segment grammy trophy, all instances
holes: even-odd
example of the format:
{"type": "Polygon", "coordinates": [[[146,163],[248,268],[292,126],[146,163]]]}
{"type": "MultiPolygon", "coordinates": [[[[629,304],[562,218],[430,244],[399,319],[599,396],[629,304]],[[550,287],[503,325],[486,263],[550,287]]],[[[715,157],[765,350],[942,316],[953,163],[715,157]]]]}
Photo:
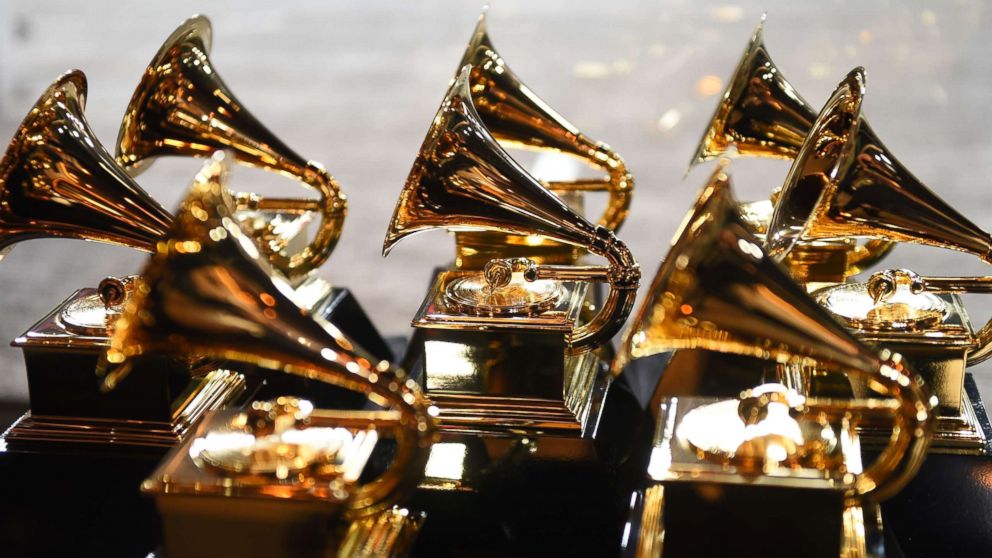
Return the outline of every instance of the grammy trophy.
{"type": "MultiPolygon", "coordinates": [[[[989,262],[992,245],[989,234],[958,212],[917,179],[882,144],[864,118],[861,107],[865,91],[865,71],[859,67],[847,75],[818,116],[789,173],[768,231],[769,250],[774,257],[783,257],[799,242],[836,238],[869,238],[895,242],[910,242],[966,252],[989,262]]],[[[989,436],[975,411],[977,391],[965,389],[972,382],[966,373],[966,367],[985,361],[992,350],[992,325],[987,324],[976,332],[957,293],[990,291],[988,277],[921,277],[909,270],[890,270],[874,274],[867,282],[838,284],[815,291],[815,298],[868,344],[893,348],[906,355],[931,386],[940,403],[938,424],[933,445],[935,451],[987,453],[989,436]]]]}
{"type": "Polygon", "coordinates": [[[166,40],[148,66],[131,99],[123,118],[116,146],[116,161],[135,175],[148,167],[156,158],[165,156],[210,157],[215,150],[230,150],[236,162],[265,170],[296,181],[319,194],[319,198],[268,198],[249,192],[234,193],[234,198],[238,208],[237,217],[247,227],[273,263],[295,286],[302,301],[337,325],[380,358],[392,359],[392,352],[348,289],[334,288],[316,275],[317,269],[327,261],[341,234],[347,208],[346,197],[336,180],[321,164],[303,158],[272,133],[247,110],[221,78],[209,57],[212,35],[210,23],[206,16],[196,15],[183,22],[166,40]],[[310,222],[314,214],[320,219],[312,239],[307,241],[310,222]]]}
{"type": "MultiPolygon", "coordinates": [[[[764,15],[733,73],[692,159],[690,169],[700,163],[726,156],[759,157],[792,160],[796,157],[817,116],[816,110],[800,95],[772,60],[763,39],[764,15]]],[[[858,274],[883,258],[893,248],[893,243],[875,239],[859,244],[856,239],[839,238],[835,239],[801,242],[782,261],[797,280],[814,285],[844,281],[848,277],[858,274]]],[[[767,199],[740,204],[746,221],[755,235],[762,239],[766,233],[778,195],[777,190],[767,199]]]]}
{"type": "Polygon", "coordinates": [[[145,373],[131,367],[134,360],[148,354],[198,355],[296,376],[353,390],[367,397],[368,409],[318,409],[309,401],[287,396],[210,414],[184,442],[168,455],[141,488],[155,497],[164,520],[165,550],[173,557],[266,555],[270,557],[400,555],[418,531],[423,517],[393,508],[418,484],[434,435],[434,414],[416,384],[403,370],[363,352],[335,327],[296,303],[291,285],[273,270],[250,236],[235,219],[236,208],[224,183],[224,157],[219,155],[204,164],[166,237],[159,242],[114,330],[102,369],[105,389],[114,389],[128,376],[145,373]],[[359,482],[381,437],[395,439],[390,465],[359,482]]]}
{"type": "MultiPolygon", "coordinates": [[[[855,338],[767,256],[740,215],[722,164],[701,192],[654,279],[650,290],[626,334],[613,370],[620,371],[630,360],[672,350],[692,349],[728,353],[779,364],[815,365],[862,379],[872,393],[856,398],[807,397],[787,386],[785,378],[744,390],[736,397],[664,396],[657,399],[657,428],[647,473],[649,484],[634,510],[637,534],[628,545],[635,556],[874,556],[881,543],[876,503],[893,495],[913,477],[926,455],[934,421],[933,400],[924,382],[896,352],[872,349],[855,338]],[[889,434],[878,456],[863,464],[857,425],[862,422],[887,424],[889,434]],[[802,521],[788,520],[801,509],[802,521]]],[[[702,373],[719,377],[725,370],[713,366],[702,373]]]]}

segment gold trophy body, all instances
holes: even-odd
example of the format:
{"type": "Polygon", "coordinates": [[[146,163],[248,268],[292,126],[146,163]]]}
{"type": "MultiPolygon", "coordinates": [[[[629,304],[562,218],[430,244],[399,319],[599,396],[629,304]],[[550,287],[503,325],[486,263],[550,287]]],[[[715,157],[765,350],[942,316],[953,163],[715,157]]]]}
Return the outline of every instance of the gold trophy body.
{"type": "MultiPolygon", "coordinates": [[[[764,15],[733,73],[692,159],[690,168],[707,161],[730,155],[792,160],[796,158],[817,117],[817,112],[793,87],[770,57],[763,39],[764,15]]],[[[812,286],[840,282],[860,273],[883,258],[894,247],[893,243],[874,239],[860,244],[856,239],[837,238],[800,242],[781,261],[798,281],[812,286]]],[[[767,199],[741,203],[741,210],[753,234],[762,239],[767,231],[778,195],[777,190],[767,199]]]]}
{"type": "Polygon", "coordinates": [[[232,162],[265,170],[273,175],[292,180],[317,194],[316,198],[272,198],[249,192],[232,193],[238,210],[234,215],[251,234],[270,260],[293,284],[302,302],[343,329],[364,347],[383,359],[393,359],[391,350],[350,291],[332,285],[316,275],[318,268],[328,260],[341,235],[347,210],[346,197],[336,179],[318,162],[306,159],[287,145],[252,114],[224,82],[209,56],[212,40],[210,20],[200,14],[184,21],[166,40],[149,64],[135,90],[122,120],[116,147],[116,162],[135,176],[162,157],[210,157],[217,150],[230,151],[232,162]]]}
{"type": "Polygon", "coordinates": [[[413,321],[415,350],[423,353],[423,380],[428,396],[439,405],[442,433],[466,432],[497,436],[582,438],[595,418],[596,398],[605,393],[607,378],[593,350],[614,335],[632,304],[639,272],[628,250],[609,230],[589,224],[515,163],[490,135],[474,107],[470,89],[471,67],[466,66],[448,91],[399,200],[384,245],[384,254],[404,236],[427,229],[474,230],[545,236],[561,243],[582,246],[609,259],[609,267],[540,265],[528,258],[491,260],[480,272],[458,269],[439,273],[413,321]],[[600,311],[588,320],[580,314],[590,282],[606,282],[612,287],[600,311]]]}
{"type": "Polygon", "coordinates": [[[451,516],[425,528],[430,543],[476,553],[479,545],[499,547],[506,530],[540,548],[564,550],[561,544],[580,544],[581,536],[564,541],[543,536],[537,525],[559,525],[568,514],[545,520],[537,507],[515,515],[508,510],[518,498],[558,498],[572,490],[563,486],[567,475],[582,469],[590,480],[599,458],[595,435],[611,380],[598,349],[617,332],[633,303],[640,272],[628,249],[609,229],[589,223],[522,168],[502,149],[477,112],[471,91],[472,66],[465,66],[449,89],[400,196],[384,244],[384,254],[406,235],[433,229],[505,234],[546,238],[606,258],[608,266],[539,264],[532,258],[498,258],[475,270],[457,268],[439,272],[412,324],[416,329],[407,354],[419,357],[426,396],[437,406],[441,441],[433,448],[418,498],[433,517],[447,513],[451,516]],[[610,289],[595,312],[584,311],[590,285],[605,282],[610,289]],[[541,478],[549,480],[540,487],[527,488],[541,478]]]}
{"type": "MultiPolygon", "coordinates": [[[[866,84],[863,68],[848,73],[818,116],[791,169],[769,227],[768,244],[771,254],[779,259],[799,243],[844,238],[866,238],[890,242],[910,242],[962,251],[989,261],[992,242],[988,234],[954,209],[919,181],[881,143],[860,112],[866,84]]],[[[921,277],[908,270],[890,270],[874,274],[868,281],[821,286],[815,293],[817,300],[861,339],[875,346],[895,348],[908,357],[939,399],[938,420],[932,448],[938,452],[987,453],[989,433],[982,428],[977,390],[968,391],[967,367],[983,361],[989,355],[992,327],[987,325],[976,331],[957,293],[990,292],[988,277],[921,277]]],[[[867,443],[878,437],[866,430],[863,437],[867,443]]]]}
{"type": "MultiPolygon", "coordinates": [[[[94,373],[98,356],[106,349],[110,326],[130,295],[132,279],[107,278],[98,288],[80,289],[12,343],[24,351],[32,409],[6,432],[5,439],[10,450],[97,452],[160,454],[180,440],[204,413],[241,398],[247,388],[243,377],[202,359],[149,359],[139,365],[149,369],[141,381],[129,382],[118,395],[100,392],[94,373]]],[[[94,135],[85,118],[86,78],[81,72],[71,71],[58,78],[42,95],[21,124],[0,164],[0,194],[4,201],[0,217],[0,243],[6,251],[21,240],[51,237],[98,241],[149,251],[167,230],[172,217],[119,167],[94,135]]]]}
{"type": "Polygon", "coordinates": [[[273,556],[398,556],[406,554],[424,518],[396,508],[418,483],[434,436],[433,413],[414,382],[401,370],[362,351],[332,325],[297,304],[290,284],[272,269],[247,232],[233,219],[236,209],[224,184],[224,157],[208,160],[141,276],[133,297],[117,322],[100,371],[105,389],[116,390],[147,371],[133,366],[137,358],[149,355],[204,356],[352,390],[366,397],[367,408],[356,410],[320,409],[307,400],[287,396],[209,414],[189,437],[171,451],[141,487],[154,497],[163,517],[165,550],[175,557],[268,555],[273,556]],[[380,439],[396,439],[388,466],[372,468],[368,465],[380,439]]]}
{"type": "MultiPolygon", "coordinates": [[[[933,402],[924,382],[908,368],[900,355],[884,350],[876,352],[853,337],[766,255],[740,215],[722,164],[701,193],[658,271],[648,295],[627,332],[613,369],[618,374],[631,360],[673,350],[692,349],[725,353],[781,365],[818,366],[859,380],[870,388],[859,398],[808,397],[778,382],[753,386],[735,397],[663,396],[652,403],[656,416],[656,433],[648,468],[648,486],[630,522],[637,534],[628,545],[635,556],[870,556],[879,538],[875,503],[896,494],[915,474],[926,455],[934,421],[933,402]],[[886,443],[872,463],[861,463],[858,423],[888,424],[886,443]],[[796,511],[802,509],[804,521],[795,521],[796,511]]],[[[703,372],[719,380],[726,369],[714,366],[703,372]]]]}
{"type": "MultiPolygon", "coordinates": [[[[455,79],[466,65],[471,67],[469,78],[472,101],[482,122],[498,143],[504,148],[558,153],[570,156],[605,174],[601,177],[542,182],[581,215],[586,193],[606,192],[608,196],[607,207],[597,223],[612,231],[617,231],[627,216],[635,182],[621,156],[608,146],[585,135],[541,99],[518,78],[495,48],[486,28],[486,11],[483,11],[457,69],[455,79]]],[[[543,264],[564,265],[575,264],[583,254],[582,247],[555,241],[547,237],[496,231],[455,231],[456,256],[455,268],[480,271],[491,259],[526,257],[543,264]]]]}

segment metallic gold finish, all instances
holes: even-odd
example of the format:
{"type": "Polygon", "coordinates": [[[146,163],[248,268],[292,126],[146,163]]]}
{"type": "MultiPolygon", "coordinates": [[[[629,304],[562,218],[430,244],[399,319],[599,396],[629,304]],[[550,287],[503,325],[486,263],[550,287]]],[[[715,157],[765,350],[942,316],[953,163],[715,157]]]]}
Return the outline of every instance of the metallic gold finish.
{"type": "Polygon", "coordinates": [[[640,272],[628,248],[609,229],[593,225],[572,211],[558,198],[521,168],[498,144],[478,115],[469,89],[471,68],[466,66],[450,88],[433,122],[397,204],[383,246],[384,256],[401,238],[420,231],[441,228],[457,231],[490,231],[523,235],[539,235],[560,242],[584,248],[609,260],[609,267],[529,266],[525,278],[529,281],[567,277],[570,281],[606,281],[611,287],[602,308],[593,318],[570,333],[569,344],[575,350],[591,349],[609,340],[621,327],[633,304],[640,272]]]}
{"type": "Polygon", "coordinates": [[[659,270],[646,299],[627,332],[613,369],[618,374],[628,360],[674,349],[703,349],[770,360],[785,364],[814,364],[864,381],[874,391],[882,392],[892,399],[822,400],[808,397],[805,405],[842,415],[858,413],[889,416],[893,428],[887,444],[875,462],[865,468],[863,477],[850,487],[852,495],[872,494],[876,500],[891,496],[914,475],[925,456],[933,426],[932,400],[920,377],[909,371],[898,354],[874,352],[851,335],[765,254],[740,217],[730,189],[730,181],[721,164],[701,192],[659,270]]]}
{"type": "MultiPolygon", "coordinates": [[[[817,113],[784,76],[769,55],[763,39],[764,15],[758,25],[734,72],[689,166],[689,170],[701,163],[721,157],[733,155],[793,159],[798,155],[804,139],[812,128],[817,113]]],[[[862,244],[849,239],[799,244],[783,262],[798,281],[805,283],[839,282],[862,271],[882,259],[895,246],[890,242],[874,239],[862,244]]],[[[773,192],[771,202],[764,200],[743,204],[748,222],[753,224],[752,233],[764,235],[772,216],[772,203],[778,195],[773,192]]]]}
{"type": "Polygon", "coordinates": [[[321,222],[312,242],[298,253],[286,253],[284,236],[270,226],[252,229],[253,234],[267,253],[271,263],[292,278],[308,274],[326,262],[339,237],[346,211],[346,199],[335,179],[318,163],[304,159],[282,142],[248,112],[219,76],[208,57],[211,44],[211,27],[207,17],[196,15],[187,20],[170,35],[148,67],[132,98],[124,117],[118,138],[116,159],[120,165],[135,171],[141,170],[155,158],[168,155],[210,157],[215,150],[230,150],[238,162],[298,180],[305,186],[318,192],[321,199],[290,198],[280,199],[266,198],[250,193],[234,194],[240,216],[252,212],[300,216],[308,212],[320,213],[321,222]]]}
{"type": "Polygon", "coordinates": [[[80,289],[11,343],[24,351],[31,410],[7,431],[5,438],[9,448],[33,451],[49,451],[70,447],[87,451],[136,452],[161,451],[178,444],[206,413],[237,401],[246,392],[246,381],[240,373],[218,368],[216,364],[199,359],[151,359],[142,363],[143,377],[125,387],[123,393],[101,394],[94,373],[96,364],[107,347],[110,327],[122,311],[124,299],[134,283],[134,277],[121,278],[107,277],[97,289],[80,289]],[[187,376],[181,384],[175,376],[187,376]]]}
{"type": "Polygon", "coordinates": [[[156,242],[168,229],[172,217],[127,175],[104,149],[89,126],[84,114],[87,87],[85,75],[76,69],[59,77],[42,95],[19,126],[0,164],[0,256],[16,242],[35,238],[54,237],[98,241],[149,251],[153,250],[156,242]]]}
{"type": "Polygon", "coordinates": [[[816,111],[799,94],[771,59],[763,40],[763,26],[766,19],[763,15],[734,71],[689,165],[690,169],[698,164],[731,154],[731,147],[736,155],[794,159],[816,117],[816,111]]]}
{"type": "MultiPolygon", "coordinates": [[[[937,453],[961,453],[984,454],[987,450],[987,435],[979,420],[965,388],[966,367],[986,359],[989,349],[988,323],[977,335],[959,296],[955,293],[967,287],[988,293],[990,283],[982,278],[970,281],[966,278],[925,278],[907,270],[886,270],[872,275],[867,283],[852,283],[836,285],[816,291],[814,295],[818,302],[850,328],[857,337],[870,345],[897,350],[913,363],[915,369],[925,380],[938,400],[937,418],[931,451],[937,453]]],[[[862,439],[869,443],[878,442],[881,434],[877,428],[863,427],[862,439]]]]}
{"type": "Polygon", "coordinates": [[[281,398],[271,402],[255,402],[248,411],[226,410],[213,413],[182,446],[170,453],[142,489],[155,495],[163,520],[166,552],[178,558],[198,556],[261,556],[305,558],[324,558],[328,556],[402,556],[411,545],[425,517],[396,508],[355,509],[356,499],[363,490],[359,479],[379,436],[410,428],[396,421],[403,412],[317,410],[307,401],[281,398]],[[245,464],[247,468],[228,468],[233,463],[245,464]]]}
{"type": "Polygon", "coordinates": [[[894,331],[926,331],[942,324],[948,315],[948,310],[943,300],[935,295],[900,286],[887,295],[885,302],[878,299],[878,293],[873,293],[872,282],[866,283],[842,284],[817,292],[816,297],[820,304],[831,311],[849,327],[869,331],[889,330],[894,331]]]}
{"type": "MultiPolygon", "coordinates": [[[[618,231],[628,213],[635,183],[622,158],[608,146],[583,134],[521,82],[508,66],[493,45],[486,28],[486,11],[483,11],[456,72],[456,79],[466,65],[470,67],[469,86],[472,101],[482,122],[496,140],[505,148],[558,152],[578,158],[592,167],[607,173],[605,178],[545,182],[548,188],[557,194],[572,195],[605,191],[609,198],[598,224],[612,231],[618,231]]],[[[500,257],[529,257],[541,263],[560,264],[574,264],[580,254],[573,245],[556,243],[552,239],[492,231],[480,232],[457,231],[456,235],[456,265],[461,269],[480,269],[490,259],[500,257]]]]}
{"type": "Polygon", "coordinates": [[[839,85],[820,113],[790,171],[776,207],[768,231],[769,254],[780,260],[800,241],[860,237],[915,243],[958,250],[976,255],[988,262],[992,262],[992,238],[936,195],[908,171],[882,144],[863,117],[861,110],[865,87],[865,74],[863,68],[855,68],[839,85]]]}
{"type": "MultiPolygon", "coordinates": [[[[813,284],[842,282],[852,276],[859,274],[885,257],[894,247],[896,243],[880,240],[870,239],[861,243],[855,238],[837,239],[800,242],[785,256],[781,262],[798,282],[809,285],[813,284]]],[[[767,231],[773,212],[773,200],[761,200],[741,204],[742,216],[754,235],[764,243],[767,231]]]]}
{"type": "MultiPolygon", "coordinates": [[[[774,540],[778,543],[765,549],[766,556],[793,556],[799,543],[807,556],[865,557],[872,554],[881,538],[878,508],[871,493],[859,493],[857,487],[862,465],[856,429],[857,414],[838,412],[837,401],[827,401],[822,414],[817,404],[778,384],[767,384],[746,392],[739,399],[671,398],[662,402],[648,473],[651,484],[645,491],[635,555],[639,557],[722,555],[740,544],[740,536],[774,540]],[[784,534],[778,520],[802,508],[805,520],[792,523],[784,534]]],[[[880,405],[878,412],[892,411],[896,405],[880,405]]]]}
{"type": "Polygon", "coordinates": [[[249,477],[209,474],[190,462],[189,447],[178,447],[143,488],[164,496],[179,494],[225,498],[240,494],[318,503],[330,512],[372,513],[390,506],[418,483],[435,432],[427,404],[415,382],[386,361],[375,362],[328,323],[295,304],[291,287],[276,273],[234,219],[235,208],[224,185],[225,159],[219,154],[207,162],[197,177],[166,238],[160,241],[131,300],[117,324],[106,355],[107,363],[118,366],[108,371],[103,384],[112,389],[128,372],[133,358],[146,353],[194,355],[253,364],[260,367],[344,387],[366,394],[371,401],[396,414],[394,420],[384,421],[376,431],[396,437],[397,445],[391,466],[377,478],[342,494],[334,491],[336,484],[323,482],[309,483],[297,478],[288,484],[257,484],[249,477]],[[201,471],[191,476],[174,474],[177,469],[201,471]]]}

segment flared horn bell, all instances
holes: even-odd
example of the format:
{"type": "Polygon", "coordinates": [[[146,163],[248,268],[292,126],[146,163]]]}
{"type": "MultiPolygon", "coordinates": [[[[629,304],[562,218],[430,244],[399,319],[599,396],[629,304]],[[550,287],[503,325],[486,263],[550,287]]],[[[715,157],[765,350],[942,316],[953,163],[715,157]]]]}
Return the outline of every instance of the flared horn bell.
{"type": "Polygon", "coordinates": [[[936,195],[905,168],[879,140],[862,115],[862,102],[865,91],[865,72],[859,67],[850,72],[837,88],[817,118],[787,177],[774,211],[767,236],[769,253],[776,258],[784,257],[797,242],[852,237],[876,238],[897,242],[909,242],[964,251],[992,263],[992,238],[936,195]]]}
{"type": "Polygon", "coordinates": [[[153,250],[156,242],[169,228],[171,216],[128,176],[102,146],[89,126],[84,113],[87,84],[84,73],[74,70],[59,77],[42,95],[19,126],[0,164],[0,249],[4,253],[16,242],[34,238],[57,237],[105,242],[148,251],[153,250]]]}
{"type": "Polygon", "coordinates": [[[338,240],[346,211],[346,199],[335,179],[318,163],[304,159],[272,133],[247,110],[223,81],[208,57],[211,44],[211,27],[207,17],[196,15],[186,21],[170,35],[147,68],[132,97],[123,119],[118,138],[116,157],[121,166],[138,172],[158,156],[185,156],[208,157],[217,150],[230,150],[238,162],[271,171],[299,181],[320,194],[319,201],[300,198],[263,198],[251,193],[236,194],[238,209],[296,214],[312,211],[321,214],[321,223],[312,243],[300,252],[287,255],[276,249],[268,250],[270,260],[287,274],[293,276],[309,273],[326,261],[338,240]]]}
{"type": "Polygon", "coordinates": [[[570,182],[552,182],[547,185],[554,191],[607,191],[609,196],[605,211],[598,223],[611,230],[618,230],[628,214],[634,183],[622,157],[608,146],[585,135],[541,99],[518,78],[495,49],[486,29],[486,11],[483,11],[458,68],[459,73],[466,65],[471,66],[470,87],[472,99],[480,117],[495,139],[507,147],[537,150],[553,150],[576,157],[608,174],[608,180],[582,179],[570,182]]]}
{"type": "Polygon", "coordinates": [[[816,112],[797,92],[770,58],[763,40],[763,26],[765,19],[763,15],[724,92],[689,165],[690,169],[700,163],[727,155],[752,156],[791,159],[796,156],[816,117],[816,112]]]}
{"type": "MultiPolygon", "coordinates": [[[[433,122],[399,198],[384,241],[383,256],[401,239],[416,232],[433,229],[445,229],[455,231],[488,231],[522,235],[538,235],[560,242],[585,248],[607,259],[611,265],[607,273],[597,272],[598,281],[607,276],[612,289],[601,311],[572,340],[574,346],[591,346],[604,342],[620,328],[632,306],[640,274],[638,266],[624,243],[605,227],[591,224],[520,167],[498,144],[476,112],[469,89],[470,67],[466,66],[450,88],[433,122]]],[[[553,278],[541,272],[558,266],[539,266],[529,278],[553,278]]],[[[582,276],[572,274],[572,280],[583,280],[582,276]]],[[[560,266],[564,269],[583,269],[572,266],[560,266]]]]}
{"type": "Polygon", "coordinates": [[[701,192],[665,258],[644,301],[625,336],[613,369],[618,374],[628,360],[675,349],[703,349],[783,362],[812,363],[866,379],[869,385],[897,399],[898,407],[884,407],[879,399],[822,402],[809,397],[808,404],[868,413],[884,411],[893,413],[896,427],[889,445],[858,481],[858,491],[880,499],[895,493],[915,472],[924,458],[933,419],[930,398],[920,379],[904,367],[901,357],[883,351],[882,355],[858,341],[810,297],[778,264],[766,255],[741,218],[723,164],[701,192]]]}
{"type": "MultiPolygon", "coordinates": [[[[179,210],[167,237],[161,241],[143,272],[138,287],[114,329],[105,361],[117,367],[104,376],[105,386],[112,389],[129,370],[129,358],[151,352],[201,356],[246,363],[362,392],[376,403],[398,414],[393,422],[375,425],[381,431],[394,431],[398,444],[392,466],[381,476],[357,489],[350,500],[351,509],[363,511],[381,510],[415,487],[425,465],[433,435],[433,421],[428,412],[428,405],[415,382],[400,369],[370,357],[333,326],[293,303],[291,286],[271,269],[252,241],[234,219],[234,207],[224,186],[223,158],[208,160],[179,210]]],[[[328,490],[319,483],[311,490],[328,490]]]]}

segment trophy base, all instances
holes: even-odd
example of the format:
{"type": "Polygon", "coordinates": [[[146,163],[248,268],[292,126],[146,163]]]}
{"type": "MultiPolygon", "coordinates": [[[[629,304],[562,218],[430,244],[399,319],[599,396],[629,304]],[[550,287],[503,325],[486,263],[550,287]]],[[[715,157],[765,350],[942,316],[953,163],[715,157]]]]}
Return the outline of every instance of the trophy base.
{"type": "MultiPolygon", "coordinates": [[[[699,521],[695,528],[696,534],[689,537],[684,546],[671,539],[671,533],[666,533],[665,514],[665,486],[655,485],[635,493],[630,500],[630,516],[627,529],[621,542],[621,555],[625,558],[652,558],[690,556],[694,558],[709,556],[753,556],[757,557],[794,556],[799,552],[804,556],[814,556],[814,552],[828,551],[824,556],[846,558],[854,556],[868,558],[885,558],[884,536],[880,509],[876,504],[847,505],[843,508],[839,532],[820,533],[828,539],[840,536],[840,540],[819,546],[800,534],[797,544],[789,544],[778,530],[765,539],[755,531],[741,526],[739,522],[717,525],[709,521],[699,521]],[[726,552],[714,549],[715,545],[727,546],[726,552]],[[732,532],[721,532],[725,525],[732,532]]],[[[771,518],[753,510],[753,506],[745,505],[740,508],[743,514],[757,515],[767,526],[776,524],[771,518]]],[[[807,515],[803,522],[819,530],[824,525],[807,515]]],[[[794,509],[783,509],[784,514],[794,513],[794,509]]],[[[837,523],[833,519],[829,524],[837,523]]]]}
{"type": "Polygon", "coordinates": [[[0,478],[7,479],[0,486],[0,536],[4,556],[97,556],[103,558],[133,558],[146,556],[161,544],[160,523],[152,501],[140,494],[139,486],[162,457],[162,453],[125,453],[53,451],[50,446],[44,451],[16,451],[6,446],[6,441],[0,437],[0,478]]]}
{"type": "MultiPolygon", "coordinates": [[[[983,402],[971,373],[965,373],[961,404],[961,409],[957,412],[940,409],[931,441],[929,454],[946,454],[992,456],[992,430],[983,402]]],[[[886,429],[867,426],[858,428],[863,447],[870,449],[882,447],[888,443],[889,433],[886,429]]]]}
{"type": "MultiPolygon", "coordinates": [[[[648,445],[653,423],[624,377],[613,379],[599,363],[610,360],[608,354],[586,356],[585,372],[569,375],[572,398],[593,401],[582,410],[568,404],[568,396],[552,403],[547,400],[526,401],[518,398],[494,397],[483,402],[476,396],[428,393],[440,410],[440,439],[434,444],[425,469],[425,477],[409,505],[426,511],[429,517],[413,555],[437,557],[475,555],[539,556],[560,555],[613,556],[623,527],[625,496],[639,483],[646,466],[646,456],[630,456],[648,445]]],[[[417,366],[413,368],[415,377],[423,371],[417,366]]]]}
{"type": "Polygon", "coordinates": [[[227,370],[217,369],[192,379],[186,391],[175,401],[172,420],[166,421],[44,415],[28,412],[16,421],[3,435],[8,451],[49,451],[56,448],[79,450],[83,452],[102,451],[122,452],[131,451],[163,452],[178,443],[193,426],[209,411],[221,408],[241,399],[247,390],[244,375],[227,370]]]}

